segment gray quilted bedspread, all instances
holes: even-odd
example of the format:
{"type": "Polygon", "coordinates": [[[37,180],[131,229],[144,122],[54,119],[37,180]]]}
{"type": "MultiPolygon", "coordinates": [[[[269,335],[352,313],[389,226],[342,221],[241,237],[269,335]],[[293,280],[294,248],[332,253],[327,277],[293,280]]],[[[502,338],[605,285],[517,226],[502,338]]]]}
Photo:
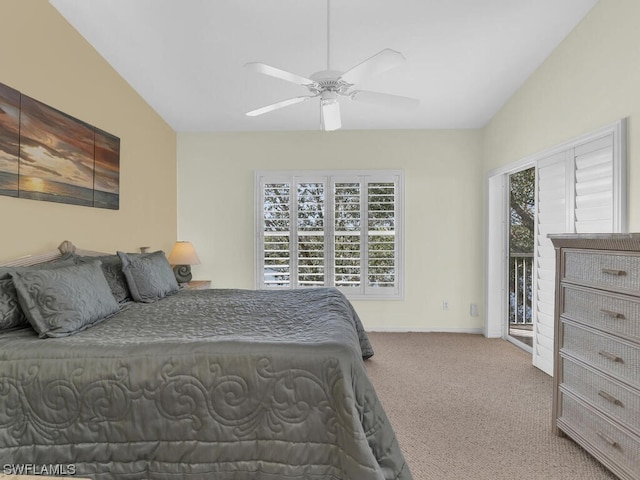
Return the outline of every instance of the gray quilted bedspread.
{"type": "Polygon", "coordinates": [[[74,465],[77,475],[97,479],[319,479],[412,479],[392,428],[368,378],[362,358],[373,353],[356,313],[341,293],[332,289],[264,292],[239,290],[183,291],[152,304],[133,304],[113,317],[70,337],[41,339],[29,328],[0,334],[0,464],[74,465]]]}

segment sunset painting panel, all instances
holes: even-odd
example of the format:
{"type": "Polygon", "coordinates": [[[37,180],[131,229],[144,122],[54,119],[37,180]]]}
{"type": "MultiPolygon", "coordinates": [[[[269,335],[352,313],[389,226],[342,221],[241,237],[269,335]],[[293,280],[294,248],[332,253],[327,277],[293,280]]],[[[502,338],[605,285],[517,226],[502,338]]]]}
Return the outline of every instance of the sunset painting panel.
{"type": "Polygon", "coordinates": [[[119,206],[119,173],[120,139],[0,83],[0,195],[118,210],[119,206]]]}
{"type": "Polygon", "coordinates": [[[20,164],[19,197],[88,206],[93,206],[94,150],[94,132],[92,127],[78,120],[29,97],[23,95],[20,128],[20,164]]]}
{"type": "Polygon", "coordinates": [[[19,133],[20,111],[20,92],[0,83],[0,195],[18,197],[19,164],[19,133]]]}
{"type": "Polygon", "coordinates": [[[95,131],[95,160],[94,183],[94,206],[102,208],[115,209],[119,209],[119,161],[120,139],[96,128],[95,131]]]}

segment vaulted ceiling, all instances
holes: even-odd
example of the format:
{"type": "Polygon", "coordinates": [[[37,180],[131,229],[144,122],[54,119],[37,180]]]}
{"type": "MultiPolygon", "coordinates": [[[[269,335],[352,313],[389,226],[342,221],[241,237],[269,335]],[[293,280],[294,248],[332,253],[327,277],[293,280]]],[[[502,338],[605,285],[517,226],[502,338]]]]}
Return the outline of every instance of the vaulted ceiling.
{"type": "Polygon", "coordinates": [[[327,50],[329,46],[331,69],[343,72],[387,47],[402,53],[407,61],[398,67],[363,81],[359,89],[418,98],[421,106],[413,110],[400,110],[354,102],[346,98],[340,100],[343,129],[416,129],[481,128],[537,68],[598,1],[593,0],[332,0],[327,23],[327,0],[49,0],[53,5],[148,103],[177,131],[240,131],[319,130],[320,121],[318,98],[255,117],[245,117],[245,112],[274,102],[310,93],[305,87],[244,69],[247,62],[262,62],[306,77],[327,68],[327,50]]]}

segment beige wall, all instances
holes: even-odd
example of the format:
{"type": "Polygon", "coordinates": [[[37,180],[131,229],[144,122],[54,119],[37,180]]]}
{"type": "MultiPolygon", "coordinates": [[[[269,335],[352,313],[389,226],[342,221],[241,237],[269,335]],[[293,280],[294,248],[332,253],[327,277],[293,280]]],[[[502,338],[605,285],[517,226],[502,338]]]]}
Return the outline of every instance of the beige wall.
{"type": "Polygon", "coordinates": [[[194,278],[211,279],[215,287],[254,288],[254,171],[259,170],[293,169],[403,169],[405,173],[406,261],[405,301],[359,301],[354,303],[366,327],[371,330],[445,330],[476,331],[482,328],[482,318],[469,316],[469,303],[478,303],[482,312],[482,245],[480,239],[482,207],[481,194],[480,135],[478,131],[342,131],[336,132],[178,134],[179,238],[194,242],[203,264],[193,268],[194,278]],[[443,311],[442,300],[448,300],[451,310],[443,311]]]}
{"type": "Polygon", "coordinates": [[[58,13],[46,0],[1,0],[0,7],[1,26],[0,31],[0,82],[62,111],[119,137],[121,141],[120,211],[115,211],[0,196],[0,212],[3,226],[0,238],[0,260],[55,248],[65,238],[84,248],[112,251],[118,249],[133,250],[140,246],[162,249],[170,249],[176,237],[177,198],[176,181],[176,134],[58,13]]]}
{"type": "Polygon", "coordinates": [[[640,142],[640,123],[636,118],[640,111],[640,30],[637,25],[640,14],[640,3],[636,0],[601,0],[596,6],[523,86],[492,119],[483,131],[483,150],[484,172],[505,165],[628,116],[629,210],[629,227],[631,231],[640,231],[640,160],[637,146],[640,142]]]}

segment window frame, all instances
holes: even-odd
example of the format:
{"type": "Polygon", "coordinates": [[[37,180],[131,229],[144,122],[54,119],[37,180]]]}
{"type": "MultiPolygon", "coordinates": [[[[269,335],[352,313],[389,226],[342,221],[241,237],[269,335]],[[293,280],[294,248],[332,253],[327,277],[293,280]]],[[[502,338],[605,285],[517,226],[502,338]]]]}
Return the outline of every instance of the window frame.
{"type": "MultiPolygon", "coordinates": [[[[271,286],[267,287],[264,283],[264,232],[263,225],[264,203],[264,184],[289,183],[293,196],[297,190],[298,183],[325,182],[324,241],[324,271],[326,287],[334,287],[335,277],[334,273],[335,259],[334,187],[336,183],[361,183],[360,217],[362,224],[360,235],[367,234],[367,240],[361,243],[361,252],[360,265],[365,267],[360,269],[363,281],[360,287],[335,287],[352,300],[404,300],[405,255],[404,234],[405,227],[404,210],[405,187],[403,170],[280,170],[274,171],[260,170],[255,172],[254,193],[254,240],[255,247],[254,258],[254,283],[257,290],[285,290],[310,287],[300,287],[296,285],[297,277],[294,265],[290,266],[291,284],[283,287],[271,286]],[[368,229],[368,220],[365,216],[367,212],[368,184],[393,181],[395,190],[394,206],[395,264],[395,286],[387,288],[377,288],[368,285],[368,229]]],[[[290,211],[290,258],[297,258],[297,202],[292,202],[294,207],[290,211]]]]}

